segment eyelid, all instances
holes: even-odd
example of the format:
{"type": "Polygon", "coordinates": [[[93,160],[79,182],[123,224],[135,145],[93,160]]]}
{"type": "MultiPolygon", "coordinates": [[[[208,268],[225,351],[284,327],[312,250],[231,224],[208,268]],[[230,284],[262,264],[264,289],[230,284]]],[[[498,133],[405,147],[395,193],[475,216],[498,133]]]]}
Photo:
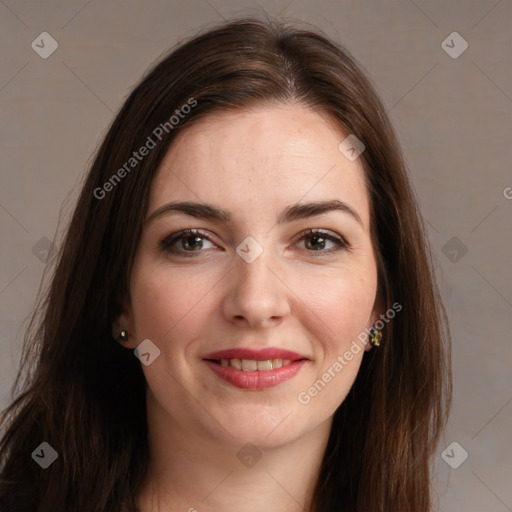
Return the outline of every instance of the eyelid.
{"type": "MultiPolygon", "coordinates": [[[[308,237],[320,236],[333,242],[337,245],[337,248],[326,250],[305,250],[309,255],[316,256],[321,256],[327,254],[335,253],[341,250],[346,250],[350,249],[350,245],[344,237],[332,231],[319,228],[309,228],[302,231],[295,236],[292,243],[294,245],[308,237]]],[[[197,253],[204,252],[201,250],[196,251],[174,250],[171,247],[178,241],[187,236],[197,235],[215,245],[217,245],[207,233],[197,228],[181,229],[165,237],[160,241],[159,246],[163,251],[188,256],[193,256],[197,253]]]]}
{"type": "Polygon", "coordinates": [[[319,228],[309,228],[297,234],[294,240],[294,244],[304,239],[308,236],[314,237],[315,236],[320,236],[334,242],[338,245],[337,249],[326,250],[322,251],[307,251],[309,253],[315,255],[314,253],[316,252],[319,256],[323,254],[328,254],[336,252],[340,250],[346,250],[350,249],[350,245],[346,239],[341,235],[337,233],[332,231],[319,228]]]}
{"type": "MultiPolygon", "coordinates": [[[[190,228],[188,229],[184,229],[174,232],[169,235],[165,237],[159,242],[159,246],[161,250],[183,255],[192,255],[197,251],[187,251],[173,250],[172,246],[183,237],[195,235],[199,236],[215,245],[217,245],[207,233],[199,229],[195,228],[190,228]]],[[[196,252],[202,252],[201,250],[196,252]]]]}

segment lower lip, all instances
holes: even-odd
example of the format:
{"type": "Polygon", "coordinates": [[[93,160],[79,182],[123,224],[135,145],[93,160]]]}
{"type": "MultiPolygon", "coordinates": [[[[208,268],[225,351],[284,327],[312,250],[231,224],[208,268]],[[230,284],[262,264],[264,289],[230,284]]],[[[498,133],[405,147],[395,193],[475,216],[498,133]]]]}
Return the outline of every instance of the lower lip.
{"type": "Polygon", "coordinates": [[[208,366],[218,377],[238,388],[252,390],[258,390],[270,388],[278,385],[285,381],[290,379],[296,375],[307,360],[295,361],[286,366],[272,370],[262,371],[248,371],[238,370],[229,366],[225,367],[213,362],[209,360],[204,360],[208,366]]]}

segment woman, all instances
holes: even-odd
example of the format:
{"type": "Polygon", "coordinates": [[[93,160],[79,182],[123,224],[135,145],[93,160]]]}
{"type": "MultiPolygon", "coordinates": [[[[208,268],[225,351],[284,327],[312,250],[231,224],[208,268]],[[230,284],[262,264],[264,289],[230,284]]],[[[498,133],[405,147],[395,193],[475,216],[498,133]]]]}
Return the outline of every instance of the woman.
{"type": "Polygon", "coordinates": [[[1,511],[199,511],[222,510],[431,512],[432,506],[429,464],[446,421],[451,393],[448,324],[433,274],[426,236],[398,145],[384,107],[365,76],[348,53],[321,35],[275,22],[242,18],[211,29],[182,44],[152,69],[129,96],[104,139],[85,182],[61,250],[39,323],[34,318],[23,360],[28,371],[22,389],[2,417],[1,511]]]}

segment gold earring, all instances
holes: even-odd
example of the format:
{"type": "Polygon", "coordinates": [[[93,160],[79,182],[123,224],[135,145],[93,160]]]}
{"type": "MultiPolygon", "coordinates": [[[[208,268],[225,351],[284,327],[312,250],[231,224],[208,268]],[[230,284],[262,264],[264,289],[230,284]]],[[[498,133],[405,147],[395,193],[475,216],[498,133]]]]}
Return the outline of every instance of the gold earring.
{"type": "Polygon", "coordinates": [[[374,327],[370,328],[370,344],[373,346],[378,347],[380,346],[380,342],[382,338],[382,332],[378,331],[374,328],[372,328],[374,327]]]}
{"type": "Polygon", "coordinates": [[[128,339],[128,334],[126,330],[122,330],[120,333],[119,338],[118,336],[117,341],[122,342],[126,342],[128,339]]]}

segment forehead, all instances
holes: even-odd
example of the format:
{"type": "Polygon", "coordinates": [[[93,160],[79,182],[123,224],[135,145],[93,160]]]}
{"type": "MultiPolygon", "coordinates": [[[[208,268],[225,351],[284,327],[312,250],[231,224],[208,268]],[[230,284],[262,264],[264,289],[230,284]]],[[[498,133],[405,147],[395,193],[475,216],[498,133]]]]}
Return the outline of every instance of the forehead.
{"type": "Polygon", "coordinates": [[[328,114],[311,111],[301,106],[279,105],[232,111],[225,111],[211,114],[181,132],[173,142],[154,177],[150,193],[150,209],[175,200],[192,200],[216,204],[234,212],[258,203],[268,211],[280,211],[282,207],[302,201],[337,199],[350,203],[359,213],[366,227],[369,222],[369,207],[361,159],[350,161],[338,150],[339,144],[347,135],[328,114]]]}

